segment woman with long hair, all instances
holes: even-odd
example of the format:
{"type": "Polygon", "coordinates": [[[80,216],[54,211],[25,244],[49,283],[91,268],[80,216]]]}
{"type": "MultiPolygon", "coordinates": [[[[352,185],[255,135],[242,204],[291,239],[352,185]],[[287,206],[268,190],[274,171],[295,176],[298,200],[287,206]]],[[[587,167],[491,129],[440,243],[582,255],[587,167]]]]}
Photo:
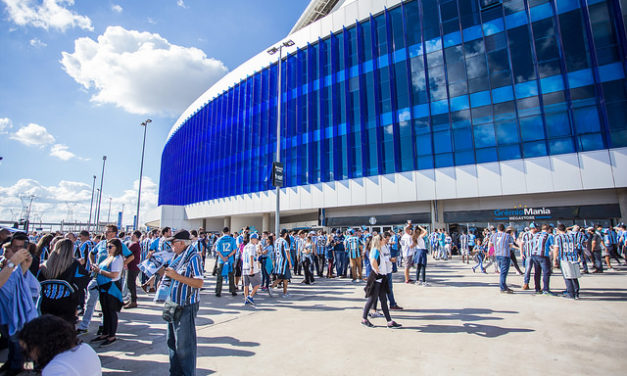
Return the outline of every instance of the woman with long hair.
{"type": "Polygon", "coordinates": [[[103,341],[101,346],[107,346],[115,341],[118,322],[118,313],[121,309],[123,302],[121,291],[122,286],[120,280],[120,278],[124,263],[122,256],[122,244],[119,239],[114,238],[107,241],[108,257],[99,264],[92,267],[97,276],[97,284],[98,282],[100,304],[103,312],[103,334],[93,339],[92,342],[103,341]]]}
{"type": "Polygon", "coordinates": [[[50,252],[50,244],[54,238],[54,234],[46,234],[41,238],[37,244],[36,254],[39,264],[43,264],[48,257],[50,252]]]}
{"type": "Polygon", "coordinates": [[[305,277],[302,283],[309,284],[314,284],[314,278],[313,273],[311,269],[313,264],[313,259],[314,245],[312,235],[308,234],[305,240],[304,244],[302,248],[302,259],[305,277]]]}
{"type": "Polygon", "coordinates": [[[416,276],[416,284],[422,286],[428,286],[426,279],[427,253],[427,248],[425,240],[425,236],[428,234],[427,230],[420,226],[417,226],[412,237],[412,245],[415,250],[416,276]]]}
{"type": "Polygon", "coordinates": [[[327,235],[325,250],[326,255],[326,259],[328,263],[327,278],[334,278],[333,274],[334,256],[334,245],[333,240],[334,238],[332,234],[327,235]]]}
{"type": "Polygon", "coordinates": [[[80,263],[78,260],[74,259],[74,247],[72,241],[68,239],[63,239],[55,243],[54,249],[41,267],[38,274],[38,279],[40,282],[49,281],[49,283],[42,284],[42,291],[40,305],[40,310],[42,314],[51,314],[60,317],[73,324],[76,322],[77,318],[76,312],[78,304],[79,292],[86,287],[89,280],[89,274],[80,263]]]}
{"type": "Polygon", "coordinates": [[[19,340],[25,353],[34,363],[35,370],[42,371],[43,375],[51,374],[73,376],[98,376],[102,375],[100,359],[97,354],[89,345],[82,343],[78,337],[73,325],[53,315],[44,315],[28,322],[19,333],[19,340]]]}
{"type": "Polygon", "coordinates": [[[387,278],[389,264],[386,255],[381,251],[382,243],[381,235],[375,235],[372,240],[369,255],[372,271],[367,281],[365,289],[367,301],[363,310],[361,324],[368,327],[375,327],[368,319],[368,314],[370,310],[375,304],[378,299],[381,303],[381,307],[387,322],[387,328],[399,328],[401,325],[392,320],[389,311],[387,300],[387,292],[388,282],[387,278]]]}

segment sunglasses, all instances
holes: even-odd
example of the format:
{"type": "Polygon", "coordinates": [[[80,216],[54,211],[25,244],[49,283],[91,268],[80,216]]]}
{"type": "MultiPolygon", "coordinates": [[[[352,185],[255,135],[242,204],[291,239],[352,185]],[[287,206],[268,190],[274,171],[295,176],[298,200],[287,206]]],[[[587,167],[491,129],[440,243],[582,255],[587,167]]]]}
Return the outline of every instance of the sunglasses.
{"type": "Polygon", "coordinates": [[[109,245],[108,244],[107,249],[112,249],[116,247],[113,245],[109,245]]]}

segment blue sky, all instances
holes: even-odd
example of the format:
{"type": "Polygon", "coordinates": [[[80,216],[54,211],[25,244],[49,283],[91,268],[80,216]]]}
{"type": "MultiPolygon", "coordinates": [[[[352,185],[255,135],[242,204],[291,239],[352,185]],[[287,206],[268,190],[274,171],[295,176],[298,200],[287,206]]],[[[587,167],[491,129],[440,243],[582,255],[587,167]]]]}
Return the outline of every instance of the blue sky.
{"type": "Polygon", "coordinates": [[[169,130],[180,114],[193,100],[223,75],[285,36],[310,0],[120,0],[116,1],[56,0],[0,0],[0,154],[4,159],[0,163],[0,220],[12,220],[18,218],[21,207],[19,195],[35,195],[31,219],[47,221],[64,219],[85,221],[89,214],[92,176],[97,174],[99,183],[103,155],[107,155],[101,219],[107,219],[109,196],[112,202],[112,219],[124,204],[125,223],[130,224],[135,211],[141,151],[142,128],[138,125],[147,118],[153,119],[148,129],[142,192],[142,213],[156,206],[161,152],[169,130]]]}

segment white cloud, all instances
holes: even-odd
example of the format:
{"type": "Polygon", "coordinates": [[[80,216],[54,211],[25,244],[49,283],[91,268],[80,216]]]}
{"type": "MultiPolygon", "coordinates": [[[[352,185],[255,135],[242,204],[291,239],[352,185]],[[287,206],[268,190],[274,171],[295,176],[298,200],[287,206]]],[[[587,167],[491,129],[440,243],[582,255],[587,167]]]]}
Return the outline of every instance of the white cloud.
{"type": "Polygon", "coordinates": [[[118,13],[122,13],[123,9],[120,5],[116,4],[113,4],[111,8],[114,12],[118,13]]]}
{"type": "Polygon", "coordinates": [[[21,128],[16,132],[9,137],[12,139],[18,141],[23,144],[27,146],[38,146],[42,147],[46,145],[54,143],[55,139],[47,130],[46,128],[40,125],[33,123],[31,123],[21,128]]]}
{"type": "Polygon", "coordinates": [[[69,146],[61,144],[56,144],[51,147],[50,151],[50,155],[58,158],[64,161],[67,161],[74,158],[80,160],[86,161],[87,159],[78,156],[69,150],[69,146]]]}
{"type": "MultiPolygon", "coordinates": [[[[86,223],[89,218],[89,212],[91,197],[91,179],[88,183],[62,180],[56,185],[46,186],[33,179],[20,179],[14,185],[6,187],[0,186],[0,218],[14,221],[20,219],[21,205],[20,195],[34,195],[31,216],[31,223],[51,221],[57,222],[63,220],[72,222],[77,221],[86,223]]],[[[123,211],[124,215],[123,224],[131,224],[136,211],[137,201],[138,178],[129,189],[125,190],[122,194],[112,197],[111,204],[111,222],[117,221],[117,211],[123,211]]],[[[140,211],[140,220],[144,221],[148,212],[156,208],[158,193],[158,186],[148,177],[144,177],[142,184],[142,197],[140,211]]],[[[100,221],[106,221],[109,213],[109,195],[106,190],[106,178],[105,187],[101,203],[101,210],[100,221]]]]}
{"type": "Polygon", "coordinates": [[[47,44],[39,39],[38,38],[34,38],[30,40],[30,45],[33,47],[38,48],[42,48],[47,46],[47,44]]]}
{"type": "Polygon", "coordinates": [[[44,0],[40,3],[33,0],[2,0],[6,5],[7,12],[11,21],[20,26],[29,26],[38,27],[46,30],[53,29],[64,31],[69,28],[77,27],[83,29],[93,31],[93,27],[90,19],[86,16],[80,15],[66,8],[67,7],[74,5],[74,0],[44,0]]]}
{"type": "Polygon", "coordinates": [[[9,133],[8,132],[8,130],[12,128],[13,124],[10,118],[0,118],[0,135],[9,133]]]}
{"type": "Polygon", "coordinates": [[[198,48],[173,45],[158,34],[125,29],[119,26],[110,26],[95,41],[89,38],[80,38],[75,41],[75,49],[73,53],[63,52],[61,63],[64,69],[74,80],[85,88],[96,90],[90,99],[97,104],[113,104],[133,114],[157,114],[178,115],[195,99],[226,73],[227,69],[222,62],[212,58],[208,58],[204,52],[198,48]]]}
{"type": "Polygon", "coordinates": [[[177,0],[177,6],[181,7],[182,8],[187,8],[186,4],[185,6],[184,0],[177,0]]]}

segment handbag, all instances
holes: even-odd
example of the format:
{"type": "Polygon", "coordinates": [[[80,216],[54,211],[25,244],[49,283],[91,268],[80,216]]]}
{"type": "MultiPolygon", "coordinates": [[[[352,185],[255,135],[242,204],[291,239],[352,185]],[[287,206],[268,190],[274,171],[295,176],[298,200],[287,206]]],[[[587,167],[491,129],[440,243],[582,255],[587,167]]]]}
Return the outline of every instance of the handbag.
{"type": "Polygon", "coordinates": [[[179,321],[182,314],[183,307],[178,304],[174,302],[168,297],[165,302],[163,308],[162,317],[166,322],[173,323],[179,321]]]}
{"type": "Polygon", "coordinates": [[[579,262],[571,261],[566,261],[562,260],[560,263],[561,268],[563,276],[566,279],[576,279],[581,277],[581,273],[579,265],[579,262]]]}

